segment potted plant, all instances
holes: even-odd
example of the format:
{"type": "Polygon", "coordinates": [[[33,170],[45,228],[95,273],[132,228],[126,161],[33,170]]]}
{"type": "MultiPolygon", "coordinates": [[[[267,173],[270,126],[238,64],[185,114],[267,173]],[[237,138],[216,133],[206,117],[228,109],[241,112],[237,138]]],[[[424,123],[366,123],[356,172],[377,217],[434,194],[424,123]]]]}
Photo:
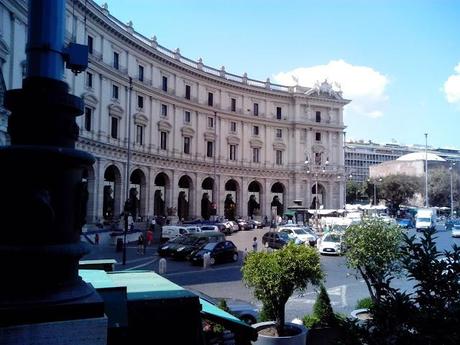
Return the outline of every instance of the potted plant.
{"type": "Polygon", "coordinates": [[[339,327],[340,321],[344,318],[333,311],[329,297],[325,287],[321,284],[319,293],[313,306],[313,310],[312,314],[307,315],[302,319],[303,323],[309,330],[307,337],[307,345],[326,345],[335,343],[340,336],[339,327]]]}
{"type": "Polygon", "coordinates": [[[270,252],[255,252],[249,253],[242,268],[243,279],[249,287],[253,288],[254,296],[262,302],[264,312],[275,320],[252,325],[258,330],[259,335],[256,344],[305,344],[307,331],[304,326],[285,322],[285,306],[288,300],[295,291],[301,291],[306,289],[309,283],[317,285],[323,277],[323,273],[321,269],[319,255],[315,249],[309,246],[301,246],[290,243],[279,250],[270,252]]]}

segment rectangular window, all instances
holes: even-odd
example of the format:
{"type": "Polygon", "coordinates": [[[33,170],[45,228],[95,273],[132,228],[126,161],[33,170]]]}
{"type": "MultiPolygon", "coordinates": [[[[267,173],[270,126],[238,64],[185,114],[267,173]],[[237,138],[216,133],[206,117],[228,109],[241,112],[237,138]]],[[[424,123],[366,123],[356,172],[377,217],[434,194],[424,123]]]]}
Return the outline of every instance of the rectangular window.
{"type": "Polygon", "coordinates": [[[253,126],[253,135],[257,135],[255,136],[259,135],[259,126],[253,126]]]}
{"type": "Polygon", "coordinates": [[[168,116],[167,115],[167,109],[168,111],[167,105],[163,104],[161,104],[161,115],[164,117],[168,116]]]}
{"type": "Polygon", "coordinates": [[[166,92],[168,91],[168,78],[164,76],[162,78],[162,90],[166,92]]]}
{"type": "Polygon", "coordinates": [[[281,107],[277,107],[276,110],[276,119],[280,120],[282,117],[282,109],[281,107]]]}
{"type": "Polygon", "coordinates": [[[86,81],[86,86],[90,88],[94,87],[93,86],[93,74],[89,72],[87,72],[86,75],[87,76],[86,81]]]}
{"type": "Polygon", "coordinates": [[[112,116],[111,119],[111,137],[115,139],[119,138],[118,137],[118,118],[112,116]]]}
{"type": "Polygon", "coordinates": [[[213,143],[214,142],[210,141],[205,142],[207,143],[207,148],[206,153],[207,157],[212,158],[213,156],[213,143]]]}
{"type": "Polygon", "coordinates": [[[235,98],[231,98],[231,110],[232,112],[236,112],[236,100],[235,98]]]}
{"type": "Polygon", "coordinates": [[[208,117],[208,128],[213,128],[214,126],[214,118],[212,117],[208,117]]]}
{"type": "Polygon", "coordinates": [[[113,84],[112,91],[112,98],[114,99],[118,99],[119,95],[119,90],[118,86],[114,85],[113,84]]]}
{"type": "Polygon", "coordinates": [[[276,138],[282,138],[282,129],[276,129],[276,138]]]}
{"type": "Polygon", "coordinates": [[[190,137],[184,137],[184,153],[186,154],[190,154],[190,137]]]}
{"type": "Polygon", "coordinates": [[[189,100],[191,99],[191,86],[189,85],[185,85],[185,98],[189,100]]]}
{"type": "Polygon", "coordinates": [[[321,122],[321,113],[320,111],[316,111],[316,121],[317,123],[321,122]]]}
{"type": "Polygon", "coordinates": [[[253,155],[252,159],[253,157],[253,162],[255,163],[259,163],[260,161],[260,156],[259,158],[260,153],[260,149],[258,148],[253,148],[252,150],[253,155]]]}
{"type": "Polygon", "coordinates": [[[85,114],[84,123],[84,127],[86,131],[91,131],[92,113],[92,108],[86,107],[85,108],[85,114]]]}
{"type": "Polygon", "coordinates": [[[91,54],[93,54],[93,37],[89,35],[88,34],[87,39],[88,53],[91,54]]]}
{"type": "Polygon", "coordinates": [[[316,132],[315,135],[316,142],[317,141],[321,141],[321,133],[320,132],[316,132]]]}
{"type": "Polygon", "coordinates": [[[160,134],[160,149],[165,150],[167,149],[167,132],[161,131],[160,134]]]}
{"type": "Polygon", "coordinates": [[[140,145],[143,145],[143,137],[144,127],[141,125],[136,125],[136,143],[140,145]]]}
{"type": "Polygon", "coordinates": [[[208,95],[208,106],[213,106],[213,93],[209,92],[208,95]]]}
{"type": "Polygon", "coordinates": [[[144,81],[144,67],[142,65],[138,65],[138,78],[140,81],[144,81]]]}
{"type": "Polygon", "coordinates": [[[139,109],[143,109],[144,105],[144,97],[142,96],[138,96],[138,104],[137,104],[139,109]]]}
{"type": "Polygon", "coordinates": [[[230,131],[232,132],[236,132],[236,122],[233,122],[233,120],[230,124],[230,131]]]}
{"type": "Polygon", "coordinates": [[[186,123],[190,123],[191,121],[191,112],[189,111],[185,111],[184,114],[184,122],[186,123]]]}
{"type": "Polygon", "coordinates": [[[254,103],[253,108],[254,116],[258,116],[259,114],[259,107],[258,103],[254,103]]]}
{"type": "Polygon", "coordinates": [[[116,52],[114,52],[113,55],[113,66],[115,69],[119,69],[119,54],[116,52]]]}
{"type": "Polygon", "coordinates": [[[276,150],[276,165],[282,165],[283,163],[283,151],[279,150],[276,150]]]}
{"type": "Polygon", "coordinates": [[[235,145],[229,145],[229,159],[232,161],[236,161],[237,157],[236,159],[236,154],[237,150],[236,152],[237,146],[235,145]]]}

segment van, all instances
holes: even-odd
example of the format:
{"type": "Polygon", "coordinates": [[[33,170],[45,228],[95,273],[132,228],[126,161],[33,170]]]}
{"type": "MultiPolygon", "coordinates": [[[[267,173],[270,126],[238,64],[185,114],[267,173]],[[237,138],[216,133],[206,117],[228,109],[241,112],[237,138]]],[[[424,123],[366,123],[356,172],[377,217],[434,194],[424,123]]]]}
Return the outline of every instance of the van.
{"type": "Polygon", "coordinates": [[[179,236],[191,233],[186,227],[182,226],[181,226],[167,225],[169,226],[164,226],[162,227],[162,231],[160,239],[160,242],[163,243],[167,241],[172,240],[179,236]]]}
{"type": "Polygon", "coordinates": [[[204,232],[210,232],[208,231],[215,232],[219,232],[219,228],[215,225],[202,225],[201,227],[201,231],[204,232]]]}

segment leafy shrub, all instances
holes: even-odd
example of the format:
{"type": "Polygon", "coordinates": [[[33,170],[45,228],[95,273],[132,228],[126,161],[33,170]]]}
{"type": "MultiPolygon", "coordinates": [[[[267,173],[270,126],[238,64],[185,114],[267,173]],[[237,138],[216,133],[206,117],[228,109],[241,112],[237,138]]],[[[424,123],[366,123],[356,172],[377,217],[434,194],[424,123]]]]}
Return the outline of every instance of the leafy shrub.
{"type": "Polygon", "coordinates": [[[331,304],[330,299],[327,292],[325,287],[321,284],[319,293],[313,306],[313,314],[304,316],[302,320],[304,324],[307,328],[318,328],[333,327],[337,325],[340,318],[334,313],[331,304]]]}
{"type": "Polygon", "coordinates": [[[365,297],[367,298],[363,298],[357,301],[356,305],[356,309],[369,309],[372,307],[373,303],[371,298],[369,297],[365,297]]]}

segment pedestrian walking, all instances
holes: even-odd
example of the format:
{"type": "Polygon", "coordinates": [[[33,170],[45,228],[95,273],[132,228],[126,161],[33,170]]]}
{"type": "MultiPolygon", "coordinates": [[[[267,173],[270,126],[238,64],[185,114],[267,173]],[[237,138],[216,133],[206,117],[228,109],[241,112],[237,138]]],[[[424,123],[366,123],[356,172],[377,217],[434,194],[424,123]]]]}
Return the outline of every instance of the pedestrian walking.
{"type": "Polygon", "coordinates": [[[99,245],[99,242],[100,238],[98,233],[96,233],[95,236],[94,241],[95,245],[99,245]]]}
{"type": "Polygon", "coordinates": [[[149,229],[147,232],[146,237],[148,247],[149,246],[152,244],[153,238],[153,234],[152,230],[149,229]]]}
{"type": "Polygon", "coordinates": [[[145,239],[142,233],[141,233],[138,238],[138,247],[137,252],[138,256],[140,254],[144,255],[145,253],[145,239]]]}
{"type": "Polygon", "coordinates": [[[258,243],[257,242],[257,237],[254,237],[253,240],[252,249],[253,247],[253,252],[257,252],[258,243]]]}

